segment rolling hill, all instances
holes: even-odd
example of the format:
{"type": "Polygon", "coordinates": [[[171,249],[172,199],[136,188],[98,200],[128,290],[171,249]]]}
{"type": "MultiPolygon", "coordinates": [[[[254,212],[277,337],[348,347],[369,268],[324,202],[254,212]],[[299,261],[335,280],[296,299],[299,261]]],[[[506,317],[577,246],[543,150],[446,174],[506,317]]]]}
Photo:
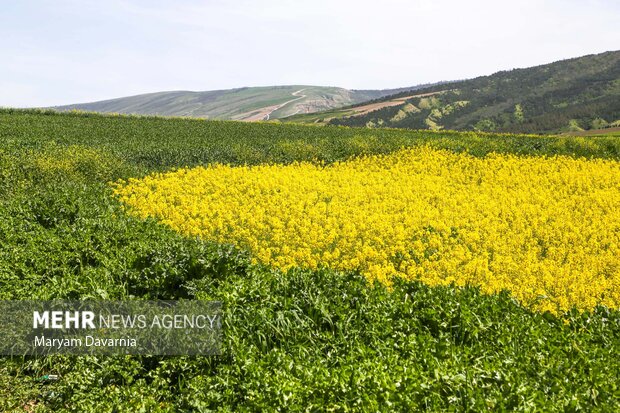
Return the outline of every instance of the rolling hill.
{"type": "Polygon", "coordinates": [[[327,123],[336,125],[425,129],[444,129],[534,133],[549,132],[571,132],[609,127],[620,126],[620,50],[565,60],[535,67],[498,72],[492,75],[419,89],[414,93],[404,92],[355,107],[315,114],[311,116],[299,115],[288,118],[289,121],[327,123]],[[374,104],[376,111],[359,110],[374,104]]]}
{"type": "Polygon", "coordinates": [[[250,121],[277,120],[288,122],[374,127],[387,127],[436,130],[443,129],[530,133],[559,132],[574,132],[620,126],[620,50],[565,60],[530,68],[509,70],[473,79],[383,90],[349,90],[344,88],[300,85],[253,87],[199,92],[185,91],[160,92],[94,102],[55,107],[59,111],[78,110],[94,112],[193,117],[250,121]]]}
{"type": "Polygon", "coordinates": [[[332,109],[379,98],[406,90],[413,90],[423,86],[384,90],[351,90],[335,87],[292,85],[286,86],[250,87],[234,89],[197,92],[187,91],[176,91],[152,93],[95,102],[68,105],[53,108],[61,111],[72,110],[81,110],[94,112],[173,116],[181,116],[250,121],[276,119],[298,114],[303,114],[332,109]]]}

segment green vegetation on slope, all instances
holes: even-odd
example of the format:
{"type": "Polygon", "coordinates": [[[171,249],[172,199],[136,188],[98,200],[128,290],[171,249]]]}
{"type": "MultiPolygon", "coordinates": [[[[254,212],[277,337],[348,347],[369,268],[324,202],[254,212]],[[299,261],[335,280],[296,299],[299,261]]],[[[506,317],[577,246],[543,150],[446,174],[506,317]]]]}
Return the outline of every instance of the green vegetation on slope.
{"type": "MultiPolygon", "coordinates": [[[[492,75],[418,90],[417,93],[439,92],[432,97],[423,97],[412,99],[407,102],[422,110],[408,113],[404,116],[397,116],[405,104],[386,108],[360,116],[340,117],[332,120],[331,124],[354,126],[389,127],[420,129],[441,129],[472,130],[525,133],[555,132],[588,129],[600,129],[620,120],[620,50],[561,61],[546,65],[500,72],[492,75]]],[[[406,95],[401,93],[385,99],[406,95]]]]}
{"type": "Polygon", "coordinates": [[[62,114],[0,110],[0,299],[87,298],[122,299],[134,298],[217,299],[224,302],[224,354],[214,357],[0,357],[0,410],[42,411],[357,411],[468,410],[615,411],[620,403],[620,387],[616,381],[620,370],[620,311],[600,307],[588,313],[569,312],[558,317],[533,312],[516,304],[509,294],[481,295],[477,289],[448,287],[433,288],[414,282],[397,282],[391,292],[379,285],[369,286],[361,275],[327,270],[281,272],[251,264],[247,254],[232,247],[183,237],[152,220],[141,221],[125,214],[107,182],[176,167],[222,162],[235,165],[317,159],[331,162],[366,153],[388,152],[401,147],[426,144],[481,156],[492,151],[536,155],[562,154],[620,159],[620,139],[605,137],[545,137],[446,132],[422,132],[153,118],[62,114]],[[60,381],[42,385],[37,379],[44,374],[60,374],[60,381]]]}

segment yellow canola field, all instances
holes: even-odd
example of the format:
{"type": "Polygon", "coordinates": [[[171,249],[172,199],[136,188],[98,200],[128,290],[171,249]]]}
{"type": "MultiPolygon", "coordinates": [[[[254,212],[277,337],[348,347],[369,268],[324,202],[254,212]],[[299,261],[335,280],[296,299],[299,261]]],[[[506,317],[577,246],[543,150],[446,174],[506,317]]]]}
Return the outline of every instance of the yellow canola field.
{"type": "Polygon", "coordinates": [[[234,167],[219,165],[180,170],[117,183],[114,193],[140,217],[152,216],[184,234],[224,243],[232,243],[251,251],[256,261],[286,270],[293,266],[311,268],[328,267],[340,270],[358,270],[369,279],[389,284],[393,276],[414,279],[433,285],[478,285],[484,292],[493,293],[507,288],[524,306],[558,313],[574,306],[584,310],[600,304],[618,308],[620,303],[620,163],[616,161],[576,159],[561,156],[550,158],[492,154],[482,158],[424,147],[403,150],[387,155],[367,156],[325,166],[315,163],[234,167]]]}

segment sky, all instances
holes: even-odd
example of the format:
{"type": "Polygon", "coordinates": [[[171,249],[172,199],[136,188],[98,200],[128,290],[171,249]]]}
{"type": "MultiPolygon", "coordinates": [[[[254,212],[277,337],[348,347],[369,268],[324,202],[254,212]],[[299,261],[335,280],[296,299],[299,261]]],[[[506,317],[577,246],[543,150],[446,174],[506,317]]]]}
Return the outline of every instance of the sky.
{"type": "Polygon", "coordinates": [[[214,90],[248,86],[299,85],[339,86],[351,89],[378,89],[402,87],[445,80],[465,79],[509,69],[533,66],[568,58],[620,49],[620,0],[393,0],[372,1],[360,0],[262,1],[228,0],[53,0],[0,0],[0,106],[35,107],[87,102],[151,92],[174,90],[214,90]]]}

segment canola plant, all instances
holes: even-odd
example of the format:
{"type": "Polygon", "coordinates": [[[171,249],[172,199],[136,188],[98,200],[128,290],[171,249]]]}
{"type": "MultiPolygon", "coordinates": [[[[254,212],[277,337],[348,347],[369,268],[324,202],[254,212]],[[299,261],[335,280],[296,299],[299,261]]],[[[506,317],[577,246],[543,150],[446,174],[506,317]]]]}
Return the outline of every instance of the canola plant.
{"type": "Polygon", "coordinates": [[[564,156],[534,157],[494,153],[481,157],[425,147],[401,150],[387,155],[369,155],[327,165],[316,162],[234,167],[216,164],[206,167],[186,168],[115,183],[115,194],[139,217],[154,217],[184,234],[222,243],[232,243],[251,252],[256,262],[286,270],[294,266],[308,268],[328,267],[344,271],[359,271],[370,280],[390,284],[393,277],[419,280],[430,285],[476,285],[488,294],[507,290],[523,304],[537,310],[560,313],[574,306],[580,309],[592,308],[599,304],[618,309],[620,301],[620,162],[613,160],[574,158],[564,156]]]}

